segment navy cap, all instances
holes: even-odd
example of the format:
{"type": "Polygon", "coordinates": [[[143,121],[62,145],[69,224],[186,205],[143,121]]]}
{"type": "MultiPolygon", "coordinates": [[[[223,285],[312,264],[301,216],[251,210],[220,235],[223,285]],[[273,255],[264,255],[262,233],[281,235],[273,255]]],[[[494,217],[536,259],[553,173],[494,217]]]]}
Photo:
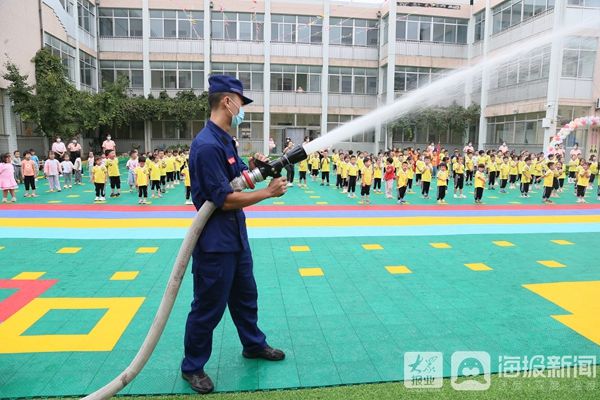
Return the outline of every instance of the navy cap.
{"type": "Polygon", "coordinates": [[[228,92],[233,93],[240,95],[243,101],[243,106],[253,102],[254,101],[248,98],[243,95],[243,85],[241,81],[232,76],[226,75],[211,75],[209,78],[209,94],[216,93],[228,92]]]}

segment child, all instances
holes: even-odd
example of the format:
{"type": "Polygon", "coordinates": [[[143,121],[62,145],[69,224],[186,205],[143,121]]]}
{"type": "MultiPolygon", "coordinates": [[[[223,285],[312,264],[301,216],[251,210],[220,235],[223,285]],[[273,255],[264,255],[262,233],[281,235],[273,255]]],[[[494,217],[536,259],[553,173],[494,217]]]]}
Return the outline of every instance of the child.
{"type": "Polygon", "coordinates": [[[448,173],[446,163],[442,163],[438,165],[439,170],[436,176],[437,178],[437,185],[438,191],[437,200],[438,204],[445,204],[445,197],[448,184],[449,173],[448,173]]]}
{"type": "Polygon", "coordinates": [[[526,163],[523,167],[521,175],[521,197],[525,197],[525,198],[529,197],[529,188],[531,181],[532,177],[531,168],[531,158],[527,157],[524,162],[526,163]]]}
{"type": "Polygon", "coordinates": [[[175,185],[180,185],[181,171],[183,167],[183,166],[179,151],[176,149],[173,153],[175,170],[174,173],[174,181],[175,185]]]}
{"type": "Polygon", "coordinates": [[[425,199],[429,199],[429,192],[432,176],[432,172],[433,168],[431,164],[431,161],[429,157],[425,157],[424,166],[421,170],[422,192],[422,197],[425,199]]]}
{"type": "Polygon", "coordinates": [[[382,193],[381,187],[381,183],[383,176],[383,171],[382,162],[381,158],[377,158],[374,169],[374,173],[373,175],[374,179],[373,188],[375,193],[382,193]]]}
{"type": "Polygon", "coordinates": [[[488,188],[491,190],[495,190],[496,173],[497,173],[496,163],[496,159],[495,155],[492,154],[488,159],[487,163],[488,177],[488,188]]]}
{"type": "Polygon", "coordinates": [[[174,188],[174,180],[175,162],[172,151],[168,150],[170,151],[167,151],[167,156],[164,158],[166,175],[166,187],[167,189],[172,188],[174,188]]]}
{"type": "Polygon", "coordinates": [[[55,154],[51,150],[48,155],[48,159],[44,162],[44,174],[48,181],[50,189],[49,192],[54,192],[55,188],[59,192],[61,192],[61,188],[59,180],[59,174],[63,172],[59,161],[55,159],[55,154]]]}
{"type": "Polygon", "coordinates": [[[596,155],[590,155],[589,162],[588,161],[590,174],[589,189],[592,189],[595,178],[598,174],[598,163],[596,160],[596,155]]]}
{"type": "Polygon", "coordinates": [[[105,187],[108,173],[106,167],[102,165],[102,157],[94,157],[95,164],[93,168],[90,181],[94,183],[95,189],[95,201],[105,201],[105,187]]]}
{"type": "MultiPolygon", "coordinates": [[[[307,188],[306,176],[308,169],[308,161],[309,160],[305,159],[299,163],[299,181],[298,186],[307,188]]],[[[338,183],[340,180],[340,176],[338,173],[338,183]]],[[[338,186],[336,182],[336,187],[338,186]]]]}
{"type": "Polygon", "coordinates": [[[397,176],[398,202],[396,203],[400,204],[404,204],[407,202],[403,199],[406,193],[408,181],[408,173],[409,169],[407,161],[403,161],[400,168],[398,169],[397,176]]]}
{"type": "Polygon", "coordinates": [[[328,150],[324,150],[321,154],[320,167],[321,168],[322,180],[320,186],[324,186],[326,180],[328,187],[330,184],[329,180],[330,166],[330,160],[328,156],[328,150]]]}
{"type": "Polygon", "coordinates": [[[455,163],[454,163],[452,168],[454,173],[454,198],[465,198],[463,192],[465,177],[465,166],[463,162],[463,158],[460,156],[458,156],[455,163]]]}
{"type": "Polygon", "coordinates": [[[108,172],[109,179],[110,183],[111,191],[110,197],[119,197],[120,193],[121,183],[120,178],[119,163],[118,159],[114,150],[106,150],[104,154],[108,157],[105,162],[105,166],[108,172]]]}
{"type": "Polygon", "coordinates": [[[557,193],[561,193],[563,190],[564,183],[566,178],[566,172],[567,170],[566,165],[561,162],[557,162],[557,166],[556,166],[558,178],[558,186],[557,193]]]}
{"type": "Polygon", "coordinates": [[[356,156],[352,155],[350,159],[350,163],[348,166],[348,198],[354,198],[356,197],[355,193],[357,177],[358,173],[358,167],[356,163],[356,156]]]}
{"type": "Polygon", "coordinates": [[[516,182],[518,174],[518,163],[515,158],[516,157],[511,157],[509,163],[509,175],[510,189],[515,189],[516,187],[516,182]]]}
{"type": "Polygon", "coordinates": [[[74,179],[74,183],[77,185],[82,185],[82,162],[80,157],[78,156],[75,160],[74,165],[73,163],[74,179]]]}
{"type": "Polygon", "coordinates": [[[19,184],[23,182],[21,164],[22,162],[19,150],[15,150],[13,154],[12,161],[13,166],[14,170],[14,175],[15,181],[19,184]]]}
{"type": "Polygon", "coordinates": [[[568,183],[572,184],[575,182],[578,166],[579,168],[579,160],[577,156],[577,154],[571,154],[571,158],[568,163],[568,183]]]}
{"type": "Polygon", "coordinates": [[[415,182],[418,186],[421,182],[421,180],[423,172],[425,171],[426,165],[422,158],[422,156],[419,156],[419,157],[415,164],[415,182]]]}
{"type": "Polygon", "coordinates": [[[34,149],[30,149],[29,151],[31,154],[31,159],[35,164],[35,181],[37,181],[37,177],[39,172],[40,166],[39,158],[38,157],[35,153],[35,151],[34,149]]]}
{"type": "Polygon", "coordinates": [[[36,193],[36,187],[35,183],[36,173],[36,166],[35,162],[31,158],[31,153],[27,150],[24,155],[25,158],[22,162],[22,173],[24,178],[25,190],[25,197],[38,197],[36,193]],[[28,192],[31,190],[31,194],[28,192]]]}
{"type": "Polygon", "coordinates": [[[370,187],[372,183],[373,175],[373,169],[371,165],[371,159],[367,156],[363,161],[364,166],[361,172],[362,177],[361,182],[361,199],[360,204],[370,204],[370,198],[369,200],[370,191],[370,187]]]}
{"type": "Polygon", "coordinates": [[[580,166],[577,172],[576,178],[577,178],[576,184],[577,186],[576,191],[577,199],[577,203],[586,203],[585,198],[584,199],[586,190],[589,185],[590,176],[589,165],[587,162],[583,161],[580,166]]]}
{"type": "Polygon", "coordinates": [[[474,165],[473,156],[472,152],[468,152],[465,159],[466,175],[466,185],[468,186],[472,186],[473,184],[474,169],[475,169],[474,165]]]}
{"type": "Polygon", "coordinates": [[[551,204],[552,202],[550,199],[554,186],[555,172],[555,162],[548,162],[547,169],[543,175],[543,179],[544,191],[542,198],[542,202],[545,204],[551,204]]]}
{"type": "Polygon", "coordinates": [[[161,170],[160,166],[156,161],[155,155],[151,154],[147,162],[148,166],[148,170],[150,174],[151,188],[152,194],[152,198],[156,197],[160,198],[162,197],[161,190],[161,170]]]}
{"type": "Polygon", "coordinates": [[[15,174],[14,167],[12,163],[12,157],[10,153],[5,153],[2,157],[0,165],[0,188],[3,193],[2,203],[7,203],[8,193],[12,194],[11,195],[11,202],[16,202],[15,190],[18,186],[15,178],[15,174]]]}
{"type": "Polygon", "coordinates": [[[318,174],[320,162],[318,155],[315,152],[310,160],[311,170],[311,176],[313,181],[316,181],[318,174]]]}
{"type": "Polygon", "coordinates": [[[486,182],[485,169],[485,164],[479,164],[477,171],[474,178],[475,194],[475,204],[481,204],[484,190],[486,182]]]}
{"type": "Polygon", "coordinates": [[[136,186],[135,182],[136,172],[135,172],[138,165],[138,154],[137,150],[131,150],[129,154],[130,157],[126,164],[126,167],[128,171],[128,184],[130,188],[130,192],[133,192],[134,187],[136,186]]]}
{"type": "Polygon", "coordinates": [[[392,193],[395,174],[395,169],[393,165],[393,158],[389,157],[386,160],[385,172],[383,177],[385,182],[386,198],[391,199],[393,198],[392,193]]]}
{"type": "Polygon", "coordinates": [[[410,163],[407,161],[403,161],[407,163],[407,168],[406,172],[407,180],[407,193],[415,193],[412,189],[414,174],[413,165],[412,167],[412,162],[410,163]]]}
{"type": "Polygon", "coordinates": [[[88,172],[90,177],[92,177],[92,173],[95,163],[95,157],[93,152],[89,152],[88,155],[87,163],[88,165],[88,172]]]}
{"type": "Polygon", "coordinates": [[[156,161],[157,165],[158,164],[160,171],[160,179],[161,193],[166,193],[167,183],[167,174],[166,170],[167,166],[165,159],[164,152],[165,151],[159,150],[158,154],[158,158],[156,161]]]}
{"type": "Polygon", "coordinates": [[[72,162],[70,161],[70,157],[67,153],[64,156],[64,161],[61,162],[61,167],[64,179],[64,187],[67,188],[72,188],[72,178],[74,166],[72,162]]]}
{"type": "MultiPolygon", "coordinates": [[[[191,195],[191,181],[189,169],[187,161],[185,162],[184,162],[181,170],[181,174],[184,178],[184,183],[186,190],[186,199],[185,204],[188,205],[192,205],[193,203],[190,197],[191,195]]],[[[305,180],[306,182],[306,178],[305,176],[305,180]]]]}
{"type": "Polygon", "coordinates": [[[507,156],[503,156],[503,161],[501,164],[499,168],[500,188],[500,193],[506,193],[506,188],[509,178],[510,171],[511,167],[509,163],[509,160],[507,156]]]}
{"type": "Polygon", "coordinates": [[[341,167],[342,188],[342,192],[343,194],[347,193],[348,189],[348,173],[350,161],[350,156],[346,155],[340,165],[341,167]]]}
{"type": "Polygon", "coordinates": [[[134,184],[138,189],[139,204],[146,204],[148,195],[148,181],[149,181],[147,168],[145,168],[145,162],[146,160],[144,156],[141,156],[138,162],[136,154],[135,164],[136,165],[133,171],[134,180],[134,184]]]}

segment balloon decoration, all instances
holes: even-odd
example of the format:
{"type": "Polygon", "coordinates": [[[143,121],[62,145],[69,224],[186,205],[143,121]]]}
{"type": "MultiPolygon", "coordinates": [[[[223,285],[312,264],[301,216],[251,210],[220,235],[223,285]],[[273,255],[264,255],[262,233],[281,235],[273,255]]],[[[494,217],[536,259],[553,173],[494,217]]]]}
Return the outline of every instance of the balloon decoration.
{"type": "Polygon", "coordinates": [[[568,135],[573,131],[579,128],[594,126],[600,126],[600,116],[588,116],[584,117],[577,118],[570,122],[566,124],[552,137],[551,142],[548,148],[548,153],[554,153],[556,145],[561,144],[568,135]]]}

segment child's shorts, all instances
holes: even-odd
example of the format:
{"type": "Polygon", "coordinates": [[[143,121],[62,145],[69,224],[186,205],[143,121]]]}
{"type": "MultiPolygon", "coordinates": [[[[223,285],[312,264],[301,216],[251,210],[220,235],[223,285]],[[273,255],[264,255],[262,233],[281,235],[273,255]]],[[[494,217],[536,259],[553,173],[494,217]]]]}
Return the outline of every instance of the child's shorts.
{"type": "Polygon", "coordinates": [[[361,186],[361,196],[366,196],[370,195],[370,185],[363,185],[365,186],[361,186]]]}
{"type": "Polygon", "coordinates": [[[151,190],[160,190],[161,181],[159,180],[152,180],[151,183],[151,190]]]}

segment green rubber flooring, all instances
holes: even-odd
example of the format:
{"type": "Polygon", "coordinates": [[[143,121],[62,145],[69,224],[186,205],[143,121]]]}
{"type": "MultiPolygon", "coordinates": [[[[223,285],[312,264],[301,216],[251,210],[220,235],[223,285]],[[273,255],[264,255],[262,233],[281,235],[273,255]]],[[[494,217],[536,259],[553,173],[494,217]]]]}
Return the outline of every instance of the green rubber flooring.
{"type": "MultiPolygon", "coordinates": [[[[477,350],[490,352],[492,371],[498,371],[500,356],[531,356],[539,354],[563,356],[586,355],[600,357],[600,346],[549,316],[567,314],[566,310],[525,288],[525,284],[599,280],[596,234],[565,234],[386,237],[255,239],[251,241],[259,290],[259,322],[271,345],[284,349],[288,358],[280,363],[244,359],[234,325],[228,313],[215,331],[213,353],[206,369],[215,382],[217,391],[232,391],[320,386],[398,380],[404,378],[403,353],[409,351],[441,351],[444,355],[444,375],[450,374],[450,355],[456,350],[477,350]],[[321,268],[322,276],[300,276],[300,268],[321,268]],[[564,264],[564,268],[549,268],[538,263],[542,259],[564,264]],[[404,266],[411,273],[391,274],[385,267],[404,266]],[[464,264],[484,263],[492,270],[474,271],[464,264]],[[292,252],[289,246],[306,245],[310,251],[292,252]],[[380,250],[366,250],[362,244],[380,244],[380,250]],[[492,241],[509,241],[514,246],[500,247],[492,241]],[[557,245],[550,240],[570,240],[570,245],[557,245]],[[450,248],[434,248],[430,243],[447,243],[450,248]]],[[[0,239],[2,263],[0,280],[8,280],[23,272],[46,272],[36,280],[58,280],[39,298],[146,298],[111,351],[59,351],[43,353],[0,354],[0,398],[84,395],[100,387],[126,367],[137,351],[151,323],[179,247],[179,240],[34,240],[35,252],[20,239],[0,239]],[[140,271],[133,280],[109,280],[115,272],[140,271]],[[76,254],[56,254],[62,247],[81,247],[76,254]],[[137,254],[138,247],[159,247],[155,253],[137,254]]],[[[179,374],[179,364],[182,358],[184,326],[191,299],[191,273],[187,273],[170,320],[157,348],[143,372],[121,394],[192,393],[179,374]]],[[[86,335],[104,315],[104,310],[55,309],[51,309],[29,327],[23,335],[86,335]]],[[[0,301],[15,291],[0,288],[0,301]]]]}

